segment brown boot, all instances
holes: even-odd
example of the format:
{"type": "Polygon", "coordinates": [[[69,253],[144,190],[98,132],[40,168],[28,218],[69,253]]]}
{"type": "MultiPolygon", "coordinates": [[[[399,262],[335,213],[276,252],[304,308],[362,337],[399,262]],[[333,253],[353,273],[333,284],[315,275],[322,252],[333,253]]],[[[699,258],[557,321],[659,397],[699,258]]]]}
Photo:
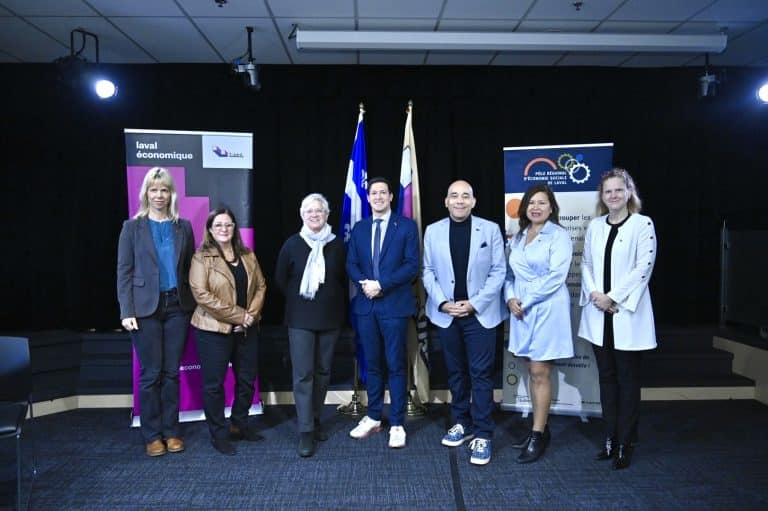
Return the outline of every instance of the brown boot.
{"type": "Polygon", "coordinates": [[[185,450],[185,446],[183,442],[180,438],[171,437],[166,440],[167,451],[171,453],[176,453],[181,452],[185,450]]]}
{"type": "Polygon", "coordinates": [[[146,445],[146,454],[151,457],[161,456],[167,453],[165,444],[160,440],[158,439],[146,445]]]}

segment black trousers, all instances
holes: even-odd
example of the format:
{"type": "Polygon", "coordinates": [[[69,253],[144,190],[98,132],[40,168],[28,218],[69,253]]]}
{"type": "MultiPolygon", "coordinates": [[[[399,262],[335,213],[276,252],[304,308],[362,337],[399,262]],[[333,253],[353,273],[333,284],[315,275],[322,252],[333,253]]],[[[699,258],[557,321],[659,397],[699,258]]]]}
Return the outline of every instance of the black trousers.
{"type": "Polygon", "coordinates": [[[201,366],[204,410],[210,433],[214,438],[225,438],[229,432],[225,417],[225,395],[223,386],[228,366],[231,360],[235,380],[234,399],[230,418],[233,425],[242,428],[247,428],[249,410],[254,396],[254,381],[257,375],[258,347],[256,329],[251,329],[247,334],[224,334],[195,329],[196,344],[201,366]]]}
{"type": "Polygon", "coordinates": [[[606,319],[604,325],[604,342],[602,347],[593,344],[593,349],[598,368],[601,404],[606,427],[606,437],[615,438],[619,444],[628,445],[634,440],[638,426],[641,391],[640,381],[641,351],[627,351],[615,349],[612,315],[606,313],[606,319]]]}

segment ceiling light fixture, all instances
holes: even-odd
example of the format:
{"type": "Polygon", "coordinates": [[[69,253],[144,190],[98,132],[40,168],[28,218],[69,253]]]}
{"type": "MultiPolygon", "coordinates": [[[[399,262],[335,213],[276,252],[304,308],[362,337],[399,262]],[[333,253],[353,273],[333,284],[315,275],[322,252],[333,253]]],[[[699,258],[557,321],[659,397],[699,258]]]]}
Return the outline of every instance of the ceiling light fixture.
{"type": "Polygon", "coordinates": [[[720,53],[727,47],[727,34],[699,35],[659,34],[569,33],[542,33],[456,32],[363,31],[319,30],[310,30],[298,28],[296,32],[296,47],[301,50],[386,50],[409,51],[492,51],[545,52],[651,52],[720,53]]]}
{"type": "Polygon", "coordinates": [[[60,79],[74,88],[81,87],[84,80],[94,90],[100,99],[109,99],[115,97],[118,91],[116,84],[104,76],[96,76],[95,74],[100,62],[99,43],[98,36],[81,28],[70,31],[70,55],[56,59],[55,63],[58,67],[60,79]],[[83,55],[88,37],[94,41],[95,51],[95,64],[91,64],[83,55]],[[75,51],[75,34],[79,34],[81,38],[79,50],[75,51]]]}

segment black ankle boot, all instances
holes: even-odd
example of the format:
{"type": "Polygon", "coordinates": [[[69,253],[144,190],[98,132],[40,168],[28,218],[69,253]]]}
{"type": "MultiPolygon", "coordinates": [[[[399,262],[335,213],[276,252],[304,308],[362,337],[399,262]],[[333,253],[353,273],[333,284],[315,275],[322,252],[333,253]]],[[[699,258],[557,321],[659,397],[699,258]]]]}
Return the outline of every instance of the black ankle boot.
{"type": "Polygon", "coordinates": [[[620,470],[628,468],[630,466],[632,453],[632,447],[628,445],[619,444],[618,447],[616,457],[613,462],[612,468],[615,470],[620,470]]]}
{"type": "Polygon", "coordinates": [[[616,454],[616,443],[615,438],[609,437],[605,440],[604,447],[596,454],[594,459],[599,461],[608,460],[614,458],[616,454]]]}
{"type": "Polygon", "coordinates": [[[316,419],[314,422],[314,439],[320,442],[324,442],[328,440],[329,436],[326,430],[321,425],[320,421],[316,419]]]}
{"type": "MultiPolygon", "coordinates": [[[[529,431],[525,436],[517,440],[514,440],[510,447],[523,449],[527,448],[530,438],[532,431],[529,431]]],[[[549,445],[551,439],[551,435],[550,430],[548,424],[547,424],[542,435],[545,447],[549,445]]]]}
{"type": "Polygon", "coordinates": [[[527,447],[523,450],[517,460],[518,463],[530,463],[539,459],[544,453],[547,443],[542,432],[532,431],[530,435],[527,447]]]}
{"type": "Polygon", "coordinates": [[[315,451],[315,447],[314,432],[301,432],[297,452],[302,457],[311,457],[315,451]]]}

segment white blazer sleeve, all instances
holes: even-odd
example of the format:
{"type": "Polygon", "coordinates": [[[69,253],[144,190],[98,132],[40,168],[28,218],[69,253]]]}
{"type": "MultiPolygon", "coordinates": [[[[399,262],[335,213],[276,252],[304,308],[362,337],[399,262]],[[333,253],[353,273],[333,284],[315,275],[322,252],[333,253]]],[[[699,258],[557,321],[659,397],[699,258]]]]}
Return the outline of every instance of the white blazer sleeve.
{"type": "Polygon", "coordinates": [[[436,307],[448,300],[443,291],[438,280],[438,276],[436,272],[435,264],[436,254],[432,254],[435,250],[432,240],[434,233],[432,226],[428,226],[424,236],[424,243],[423,266],[422,279],[425,291],[429,299],[434,302],[436,307]]]}
{"type": "Polygon", "coordinates": [[[508,303],[510,299],[515,298],[514,293],[514,287],[515,277],[514,272],[511,267],[509,263],[509,253],[512,247],[513,239],[509,239],[511,240],[507,244],[507,249],[505,253],[506,272],[503,290],[504,292],[504,299],[505,303],[508,303]]]}
{"type": "MultiPolygon", "coordinates": [[[[593,246],[592,241],[594,221],[589,223],[586,231],[582,257],[581,268],[582,275],[580,305],[583,306],[590,303],[590,298],[591,292],[597,290],[595,282],[594,271],[593,246]]],[[[602,258],[602,253],[597,256],[602,258]]]]}
{"type": "Polygon", "coordinates": [[[634,234],[637,238],[636,248],[634,256],[634,262],[630,261],[627,267],[629,271],[617,277],[614,281],[615,283],[608,295],[611,299],[630,311],[634,312],[636,308],[643,291],[647,288],[655,262],[656,252],[656,237],[653,223],[649,217],[640,217],[641,223],[634,234]]]}

